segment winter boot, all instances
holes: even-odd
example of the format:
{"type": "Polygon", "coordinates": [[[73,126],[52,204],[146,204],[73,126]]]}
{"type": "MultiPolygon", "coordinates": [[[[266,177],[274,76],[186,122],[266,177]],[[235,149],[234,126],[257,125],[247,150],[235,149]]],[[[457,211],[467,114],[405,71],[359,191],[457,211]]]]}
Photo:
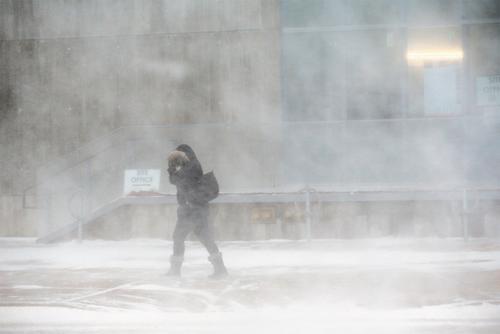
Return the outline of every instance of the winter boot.
{"type": "Polygon", "coordinates": [[[181,273],[181,268],[183,261],[183,256],[178,256],[172,255],[170,258],[170,268],[168,272],[167,271],[167,276],[180,277],[181,273]]]}
{"type": "Polygon", "coordinates": [[[213,274],[209,276],[209,278],[216,279],[224,277],[228,275],[228,273],[223,261],[222,255],[220,252],[212,254],[208,257],[208,259],[212,264],[214,268],[214,270],[213,274]]]}

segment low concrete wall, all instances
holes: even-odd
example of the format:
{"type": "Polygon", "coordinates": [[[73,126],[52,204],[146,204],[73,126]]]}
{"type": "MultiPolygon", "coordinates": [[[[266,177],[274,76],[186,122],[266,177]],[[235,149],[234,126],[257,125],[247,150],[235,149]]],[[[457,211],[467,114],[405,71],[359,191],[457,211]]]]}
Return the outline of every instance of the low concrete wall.
{"type": "Polygon", "coordinates": [[[23,208],[23,196],[10,195],[12,196],[0,196],[0,237],[8,237],[12,236],[19,237],[37,237],[37,222],[39,210],[35,209],[27,209],[23,208]]]}
{"type": "MultiPolygon", "coordinates": [[[[463,237],[461,203],[450,201],[416,201],[414,202],[369,202],[316,203],[312,204],[312,238],[356,238],[393,236],[400,237],[463,237]]],[[[303,239],[307,236],[303,204],[271,204],[212,204],[211,209],[211,219],[217,240],[303,239]]],[[[85,237],[105,239],[152,238],[171,239],[176,220],[176,205],[149,205],[147,206],[129,206],[123,207],[97,221],[85,231],[85,237]]],[[[468,214],[470,237],[500,237],[500,202],[481,203],[481,208],[468,214]]]]}

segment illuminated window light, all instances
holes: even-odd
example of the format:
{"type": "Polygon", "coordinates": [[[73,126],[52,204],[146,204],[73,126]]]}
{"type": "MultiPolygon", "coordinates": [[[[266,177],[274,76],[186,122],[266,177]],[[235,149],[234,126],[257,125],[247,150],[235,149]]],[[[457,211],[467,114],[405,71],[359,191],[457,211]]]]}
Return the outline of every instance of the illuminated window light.
{"type": "Polygon", "coordinates": [[[463,50],[425,50],[423,51],[408,51],[406,55],[407,61],[413,63],[433,62],[446,61],[461,61],[463,58],[463,50]]]}

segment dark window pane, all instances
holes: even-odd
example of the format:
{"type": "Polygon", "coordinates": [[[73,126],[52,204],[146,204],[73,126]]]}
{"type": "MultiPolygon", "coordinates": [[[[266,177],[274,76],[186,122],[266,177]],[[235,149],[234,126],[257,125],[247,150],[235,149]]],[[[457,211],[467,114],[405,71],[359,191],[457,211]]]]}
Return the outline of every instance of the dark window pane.
{"type": "Polygon", "coordinates": [[[500,18],[500,1],[496,0],[464,0],[464,15],[465,19],[489,19],[500,18]]]}
{"type": "Polygon", "coordinates": [[[281,0],[282,16],[282,23],[284,27],[325,27],[341,25],[384,24],[393,24],[399,22],[400,12],[398,1],[388,0],[286,0],[281,0]]]}
{"type": "Polygon", "coordinates": [[[398,43],[399,38],[395,37],[396,32],[378,31],[355,31],[346,33],[346,74],[347,118],[352,119],[367,119],[396,117],[400,112],[400,78],[402,65],[401,61],[402,57],[398,43]],[[397,40],[392,42],[388,40],[397,40]]]}
{"type": "Polygon", "coordinates": [[[398,117],[401,109],[400,88],[400,78],[403,58],[399,46],[399,37],[397,33],[378,30],[376,31],[360,31],[329,33],[288,33],[283,36],[283,94],[286,119],[295,121],[304,120],[335,120],[348,118],[353,119],[372,119],[398,117]]]}
{"type": "Polygon", "coordinates": [[[407,9],[408,23],[417,25],[436,24],[448,24],[457,22],[460,18],[460,8],[458,0],[411,0],[406,3],[407,9]]]}
{"type": "Polygon", "coordinates": [[[283,76],[284,104],[286,111],[286,120],[329,120],[340,119],[344,118],[343,95],[344,62],[342,51],[342,36],[337,33],[300,33],[296,34],[284,34],[283,39],[283,76]]]}
{"type": "Polygon", "coordinates": [[[298,0],[281,0],[282,25],[285,27],[304,27],[328,25],[328,21],[332,25],[341,23],[343,16],[341,12],[334,13],[330,15],[326,11],[326,1],[322,0],[312,0],[308,1],[298,0]]]}

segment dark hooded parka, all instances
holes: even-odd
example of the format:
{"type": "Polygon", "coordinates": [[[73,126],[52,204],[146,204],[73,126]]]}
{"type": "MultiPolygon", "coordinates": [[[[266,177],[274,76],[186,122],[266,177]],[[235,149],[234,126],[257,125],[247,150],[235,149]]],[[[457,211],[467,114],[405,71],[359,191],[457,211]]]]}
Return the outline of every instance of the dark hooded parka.
{"type": "Polygon", "coordinates": [[[200,194],[198,185],[203,175],[203,171],[201,165],[192,149],[188,145],[184,144],[177,147],[176,151],[184,152],[189,160],[179,169],[174,166],[169,166],[168,170],[169,174],[170,182],[177,187],[177,199],[179,204],[178,213],[178,220],[175,228],[173,237],[174,243],[174,256],[178,258],[184,254],[184,240],[192,230],[206,248],[210,254],[219,254],[219,251],[214,241],[212,232],[209,226],[208,221],[209,208],[208,201],[204,200],[200,194]]]}
{"type": "Polygon", "coordinates": [[[190,205],[205,205],[208,203],[200,199],[198,195],[197,187],[203,175],[203,171],[200,163],[194,152],[190,146],[185,144],[177,146],[176,150],[179,151],[184,152],[189,160],[185,166],[179,170],[177,170],[170,166],[168,170],[170,183],[176,185],[177,189],[177,198],[179,205],[183,206],[190,205]]]}

